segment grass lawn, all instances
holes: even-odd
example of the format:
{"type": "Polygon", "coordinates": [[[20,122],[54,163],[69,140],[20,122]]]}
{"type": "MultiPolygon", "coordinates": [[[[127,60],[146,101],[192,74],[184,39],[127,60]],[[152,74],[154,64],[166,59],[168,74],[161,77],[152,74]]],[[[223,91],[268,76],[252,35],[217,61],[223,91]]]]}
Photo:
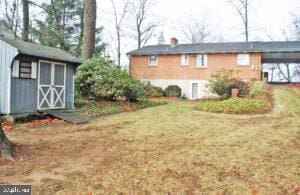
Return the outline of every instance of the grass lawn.
{"type": "Polygon", "coordinates": [[[274,90],[275,102],[274,108],[271,113],[256,115],[232,115],[201,112],[194,109],[197,103],[186,101],[173,102],[165,105],[98,119],[88,124],[79,126],[63,123],[29,129],[21,125],[16,130],[8,132],[9,138],[22,146],[17,151],[16,163],[0,162],[0,183],[27,183],[33,185],[34,194],[41,194],[57,192],[65,193],[84,192],[125,192],[130,193],[147,191],[160,193],[175,192],[192,192],[238,194],[293,194],[295,185],[300,183],[299,169],[300,157],[300,87],[275,86],[274,90]]]}

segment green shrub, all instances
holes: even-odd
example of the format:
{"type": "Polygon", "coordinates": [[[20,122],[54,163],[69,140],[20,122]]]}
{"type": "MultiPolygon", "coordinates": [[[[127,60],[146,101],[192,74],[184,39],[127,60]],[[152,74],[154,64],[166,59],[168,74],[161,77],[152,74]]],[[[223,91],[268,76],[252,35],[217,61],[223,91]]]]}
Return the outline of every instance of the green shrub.
{"type": "Polygon", "coordinates": [[[102,76],[95,84],[92,88],[93,93],[94,93],[97,98],[101,98],[107,100],[114,100],[121,99],[125,98],[125,100],[130,101],[137,101],[146,97],[143,84],[139,81],[134,79],[130,74],[122,70],[118,67],[109,67],[102,76]]]}
{"type": "Polygon", "coordinates": [[[240,98],[228,98],[230,99],[219,101],[211,101],[201,102],[197,108],[198,110],[202,111],[220,113],[240,114],[241,113],[259,113],[264,112],[270,110],[270,104],[264,99],[260,99],[240,98]]]}
{"type": "Polygon", "coordinates": [[[88,104],[90,102],[88,100],[80,96],[77,97],[75,96],[76,97],[74,103],[74,104],[76,108],[80,108],[88,104]]]}
{"type": "Polygon", "coordinates": [[[130,74],[118,67],[112,66],[111,62],[102,57],[94,57],[87,60],[78,68],[75,82],[76,88],[76,98],[86,98],[84,99],[93,98],[101,98],[107,100],[111,100],[124,99],[130,101],[136,101],[142,99],[146,97],[143,84],[139,81],[132,78],[130,74]]]}
{"type": "Polygon", "coordinates": [[[180,97],[181,95],[181,88],[179,86],[175,85],[172,85],[168,86],[165,90],[165,95],[168,97],[180,97]]]}
{"type": "Polygon", "coordinates": [[[254,81],[250,84],[250,88],[249,95],[252,97],[260,97],[265,96],[266,92],[266,85],[264,81],[254,81]]]}
{"type": "Polygon", "coordinates": [[[110,66],[111,62],[107,60],[103,57],[94,57],[92,58],[84,61],[77,69],[75,83],[75,93],[77,97],[85,97],[89,98],[94,96],[92,89],[98,80],[105,74],[106,68],[107,70],[110,66]]]}
{"type": "Polygon", "coordinates": [[[216,72],[216,73],[211,75],[211,79],[208,80],[208,84],[206,86],[211,92],[216,94],[220,96],[222,99],[226,99],[230,97],[231,95],[231,89],[234,88],[238,88],[240,92],[241,91],[243,86],[243,82],[238,78],[237,74],[238,72],[233,70],[229,70],[223,69],[216,72]]]}
{"type": "Polygon", "coordinates": [[[150,97],[163,97],[165,94],[163,89],[159,87],[154,86],[149,83],[145,83],[144,85],[144,89],[147,96],[150,97]]]}

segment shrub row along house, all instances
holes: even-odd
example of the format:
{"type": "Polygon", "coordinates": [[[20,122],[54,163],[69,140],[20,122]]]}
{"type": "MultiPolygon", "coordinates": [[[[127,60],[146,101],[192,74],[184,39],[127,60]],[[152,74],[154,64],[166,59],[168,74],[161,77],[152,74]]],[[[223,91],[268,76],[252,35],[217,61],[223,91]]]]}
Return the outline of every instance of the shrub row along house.
{"type": "Polygon", "coordinates": [[[3,23],[0,24],[0,114],[10,114],[33,113],[44,110],[55,109],[74,109],[74,76],[76,68],[81,62],[81,60],[62,50],[57,48],[48,47],[20,40],[15,38],[11,32],[10,34],[3,23]]]}
{"type": "Polygon", "coordinates": [[[164,89],[171,85],[178,85],[182,90],[182,95],[190,99],[197,99],[202,97],[208,95],[205,85],[212,74],[221,69],[231,69],[239,71],[239,77],[245,81],[249,81],[253,79],[263,79],[263,75],[262,68],[263,64],[276,63],[300,63],[300,41],[278,42],[236,42],[187,44],[178,44],[177,38],[172,38],[170,45],[156,45],[148,46],[129,52],[130,62],[130,71],[133,77],[149,83],[155,86],[161,87],[164,89]]]}

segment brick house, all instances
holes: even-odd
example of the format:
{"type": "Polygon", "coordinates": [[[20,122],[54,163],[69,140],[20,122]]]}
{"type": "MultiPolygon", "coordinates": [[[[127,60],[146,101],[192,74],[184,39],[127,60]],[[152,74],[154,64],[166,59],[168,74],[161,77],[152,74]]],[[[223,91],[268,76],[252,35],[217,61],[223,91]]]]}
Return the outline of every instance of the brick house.
{"type": "Polygon", "coordinates": [[[170,44],[166,45],[157,45],[147,46],[127,53],[130,60],[130,72],[133,77],[142,81],[149,82],[153,85],[165,88],[170,85],[178,85],[182,90],[182,95],[190,99],[198,99],[209,94],[205,86],[212,73],[222,69],[233,69],[239,71],[239,77],[244,80],[248,81],[252,79],[262,79],[262,65],[265,63],[300,63],[300,41],[278,42],[238,42],[210,43],[188,44],[178,44],[177,38],[172,38],[170,44]]]}

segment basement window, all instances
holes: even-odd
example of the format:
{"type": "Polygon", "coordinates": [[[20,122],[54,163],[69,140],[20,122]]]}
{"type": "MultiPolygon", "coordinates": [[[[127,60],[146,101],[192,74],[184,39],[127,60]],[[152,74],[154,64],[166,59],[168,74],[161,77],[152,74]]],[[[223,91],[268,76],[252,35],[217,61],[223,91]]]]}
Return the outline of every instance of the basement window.
{"type": "Polygon", "coordinates": [[[20,61],[19,72],[19,77],[22,78],[31,78],[32,73],[32,69],[31,62],[29,61],[20,61]]]}
{"type": "Polygon", "coordinates": [[[157,66],[157,56],[155,55],[151,55],[149,56],[148,57],[148,65],[151,66],[157,66]]]}

